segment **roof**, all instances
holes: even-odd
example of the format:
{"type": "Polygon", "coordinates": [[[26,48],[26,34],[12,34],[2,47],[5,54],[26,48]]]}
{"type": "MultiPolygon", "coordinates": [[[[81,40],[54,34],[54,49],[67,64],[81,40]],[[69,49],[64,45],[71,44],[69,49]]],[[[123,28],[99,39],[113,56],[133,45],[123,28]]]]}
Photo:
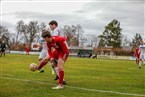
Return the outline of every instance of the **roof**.
{"type": "Polygon", "coordinates": [[[67,48],[72,49],[78,49],[89,50],[93,50],[93,47],[80,47],[72,46],[67,48]]]}

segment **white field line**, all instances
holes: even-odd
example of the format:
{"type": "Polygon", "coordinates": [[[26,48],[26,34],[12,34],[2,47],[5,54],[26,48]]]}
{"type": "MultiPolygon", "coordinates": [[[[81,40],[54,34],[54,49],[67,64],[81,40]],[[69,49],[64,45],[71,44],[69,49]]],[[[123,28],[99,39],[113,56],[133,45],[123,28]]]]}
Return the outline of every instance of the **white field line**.
{"type": "MultiPolygon", "coordinates": [[[[143,94],[137,94],[129,93],[117,92],[113,91],[101,90],[93,89],[85,88],[70,86],[66,85],[65,87],[76,89],[88,91],[96,92],[105,93],[109,93],[116,94],[125,95],[136,96],[145,97],[145,95],[143,94]]],[[[50,85],[48,83],[39,81],[35,81],[22,79],[15,78],[5,77],[0,77],[2,79],[12,80],[16,80],[25,82],[29,82],[41,84],[47,84],[50,85]]]]}

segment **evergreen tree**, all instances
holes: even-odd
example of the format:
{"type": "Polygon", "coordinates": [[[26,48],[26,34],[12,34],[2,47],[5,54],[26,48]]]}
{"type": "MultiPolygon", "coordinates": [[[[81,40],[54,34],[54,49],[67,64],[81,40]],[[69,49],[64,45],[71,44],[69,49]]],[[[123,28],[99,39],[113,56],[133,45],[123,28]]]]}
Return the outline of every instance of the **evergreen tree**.
{"type": "Polygon", "coordinates": [[[103,46],[113,46],[113,48],[117,48],[116,47],[118,48],[119,47],[120,49],[121,45],[121,35],[122,37],[121,31],[122,29],[120,27],[120,22],[117,20],[116,19],[112,20],[106,27],[105,25],[105,29],[103,33],[101,33],[103,34],[98,37],[102,38],[100,40],[99,47],[100,45],[103,46]]]}

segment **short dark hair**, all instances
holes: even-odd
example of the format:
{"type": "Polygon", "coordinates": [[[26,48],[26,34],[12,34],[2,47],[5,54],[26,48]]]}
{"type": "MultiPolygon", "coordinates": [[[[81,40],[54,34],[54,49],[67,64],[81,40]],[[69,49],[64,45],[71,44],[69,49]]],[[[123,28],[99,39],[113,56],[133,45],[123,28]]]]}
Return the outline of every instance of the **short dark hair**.
{"type": "Polygon", "coordinates": [[[49,26],[50,25],[56,24],[54,25],[58,26],[58,23],[54,20],[53,20],[49,22],[49,26]]]}
{"type": "Polygon", "coordinates": [[[42,30],[42,35],[40,35],[44,38],[49,37],[47,38],[51,38],[51,33],[50,32],[46,30],[42,30]]]}

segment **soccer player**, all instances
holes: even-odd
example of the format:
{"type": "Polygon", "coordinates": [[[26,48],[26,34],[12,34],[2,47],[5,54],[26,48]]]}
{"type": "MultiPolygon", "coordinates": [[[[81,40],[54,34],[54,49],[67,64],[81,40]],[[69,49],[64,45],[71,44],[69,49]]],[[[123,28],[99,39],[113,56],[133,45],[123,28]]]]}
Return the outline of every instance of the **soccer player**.
{"type": "Polygon", "coordinates": [[[6,45],[4,41],[2,41],[1,46],[1,52],[0,50],[1,55],[0,55],[1,57],[3,53],[5,57],[5,53],[6,45]]]}
{"type": "MultiPolygon", "coordinates": [[[[57,21],[53,20],[49,22],[49,25],[52,31],[51,35],[54,36],[58,36],[65,37],[65,33],[64,32],[61,28],[62,27],[58,27],[58,25],[57,21]]],[[[54,69],[56,73],[56,74],[57,75],[55,79],[56,81],[59,77],[58,68],[59,67],[55,66],[54,69]]],[[[68,48],[67,42],[66,44],[66,40],[65,43],[67,46],[68,48]]],[[[65,84],[66,84],[65,80],[64,83],[65,84]]]]}
{"type": "Polygon", "coordinates": [[[141,65],[144,64],[145,60],[145,45],[143,40],[141,40],[140,43],[139,49],[140,57],[139,64],[139,68],[141,68],[141,65]]]}
{"type": "Polygon", "coordinates": [[[56,58],[57,61],[58,59],[57,65],[59,73],[59,78],[58,85],[56,87],[52,87],[52,89],[62,89],[64,88],[63,84],[64,74],[64,70],[63,65],[67,59],[69,55],[69,51],[67,46],[65,42],[66,38],[64,37],[55,36],[51,36],[50,32],[48,31],[43,31],[42,35],[43,39],[47,42],[48,51],[49,57],[45,58],[38,68],[38,70],[42,68],[45,64],[46,62],[51,61],[49,62],[54,62],[56,58]],[[55,49],[52,51],[52,50],[54,47],[55,49]]]}
{"type": "Polygon", "coordinates": [[[136,58],[136,63],[138,66],[139,62],[139,58],[140,54],[139,52],[139,48],[138,46],[135,50],[134,55],[136,58]]]}
{"type": "Polygon", "coordinates": [[[30,49],[28,45],[24,44],[24,49],[26,53],[26,55],[29,55],[30,49]]]}

